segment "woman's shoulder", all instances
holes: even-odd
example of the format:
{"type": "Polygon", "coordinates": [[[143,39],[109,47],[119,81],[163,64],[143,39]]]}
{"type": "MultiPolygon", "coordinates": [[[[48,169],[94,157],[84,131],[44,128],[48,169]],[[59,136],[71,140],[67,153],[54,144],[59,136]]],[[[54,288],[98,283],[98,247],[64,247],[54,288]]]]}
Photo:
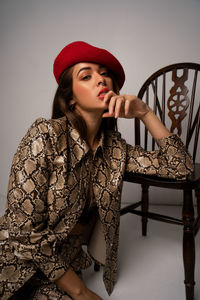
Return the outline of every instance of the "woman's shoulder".
{"type": "Polygon", "coordinates": [[[47,119],[40,117],[34,121],[28,129],[25,135],[18,146],[15,156],[22,152],[26,150],[31,152],[32,154],[36,153],[37,154],[47,148],[49,152],[55,152],[55,149],[59,150],[64,148],[66,143],[66,119],[65,117],[58,119],[47,119]]]}
{"type": "Polygon", "coordinates": [[[55,135],[59,135],[66,131],[66,117],[64,117],[57,119],[48,119],[41,117],[39,117],[34,121],[28,130],[29,135],[42,134],[55,135]]]}

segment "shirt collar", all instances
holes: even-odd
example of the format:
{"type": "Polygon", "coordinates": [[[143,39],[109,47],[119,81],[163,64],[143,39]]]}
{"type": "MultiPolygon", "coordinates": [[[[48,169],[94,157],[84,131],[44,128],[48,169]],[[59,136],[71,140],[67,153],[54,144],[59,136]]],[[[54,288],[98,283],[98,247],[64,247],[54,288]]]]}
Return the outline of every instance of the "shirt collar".
{"type": "MultiPolygon", "coordinates": [[[[72,152],[73,162],[72,161],[73,165],[74,165],[81,161],[90,150],[90,148],[86,142],[86,141],[82,139],[78,131],[66,117],[67,131],[67,135],[68,133],[71,139],[70,144],[70,152],[72,152]]],[[[106,161],[104,148],[105,140],[105,136],[103,131],[101,131],[99,141],[96,149],[95,152],[96,153],[99,151],[101,151],[104,158],[106,161]]]]}

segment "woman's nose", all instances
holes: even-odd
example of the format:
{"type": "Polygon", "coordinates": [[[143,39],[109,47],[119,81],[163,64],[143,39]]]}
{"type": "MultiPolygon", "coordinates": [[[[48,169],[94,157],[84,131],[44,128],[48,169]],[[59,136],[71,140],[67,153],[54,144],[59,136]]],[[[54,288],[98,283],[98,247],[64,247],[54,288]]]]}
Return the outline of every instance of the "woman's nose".
{"type": "Polygon", "coordinates": [[[100,85],[106,85],[106,82],[105,77],[100,74],[98,74],[97,77],[97,84],[100,85]]]}

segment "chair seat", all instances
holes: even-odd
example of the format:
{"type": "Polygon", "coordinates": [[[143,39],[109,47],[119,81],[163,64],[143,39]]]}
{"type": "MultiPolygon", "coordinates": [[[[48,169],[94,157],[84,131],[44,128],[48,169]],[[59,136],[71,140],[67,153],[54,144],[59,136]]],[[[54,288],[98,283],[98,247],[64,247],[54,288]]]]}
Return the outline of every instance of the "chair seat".
{"type": "Polygon", "coordinates": [[[126,172],[124,177],[124,181],[141,184],[145,184],[151,186],[156,186],[164,188],[181,189],[179,190],[193,189],[200,188],[200,164],[196,163],[194,166],[194,171],[190,178],[186,179],[188,180],[181,181],[153,176],[126,172]]]}

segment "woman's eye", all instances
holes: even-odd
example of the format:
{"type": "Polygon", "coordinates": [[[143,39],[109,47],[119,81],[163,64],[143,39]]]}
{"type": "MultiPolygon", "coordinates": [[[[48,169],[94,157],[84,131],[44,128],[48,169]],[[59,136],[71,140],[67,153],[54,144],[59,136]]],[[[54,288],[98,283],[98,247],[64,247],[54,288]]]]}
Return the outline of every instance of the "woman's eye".
{"type": "Polygon", "coordinates": [[[82,77],[82,80],[86,80],[90,79],[91,75],[86,75],[82,77]]]}
{"type": "Polygon", "coordinates": [[[108,71],[104,71],[100,73],[101,75],[106,77],[110,77],[109,72],[108,71]]]}

